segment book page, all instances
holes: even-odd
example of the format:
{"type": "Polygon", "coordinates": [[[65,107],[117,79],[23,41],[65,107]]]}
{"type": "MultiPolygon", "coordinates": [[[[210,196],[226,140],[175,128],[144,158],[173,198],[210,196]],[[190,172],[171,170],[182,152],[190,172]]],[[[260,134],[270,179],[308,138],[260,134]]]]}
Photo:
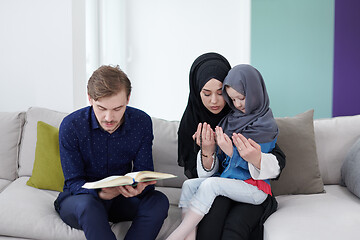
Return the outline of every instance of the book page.
{"type": "Polygon", "coordinates": [[[150,171],[141,171],[136,174],[135,178],[134,178],[136,182],[143,182],[157,180],[172,178],[176,177],[175,175],[171,174],[158,172],[150,171]]]}
{"type": "Polygon", "coordinates": [[[82,187],[85,188],[89,189],[93,189],[111,187],[127,185],[131,185],[135,186],[137,182],[145,182],[149,181],[166,179],[171,178],[173,178],[178,177],[172,174],[156,172],[152,171],[142,171],[138,172],[134,172],[128,173],[124,176],[111,176],[98,181],[85,183],[82,187]]]}
{"type": "Polygon", "coordinates": [[[133,178],[128,176],[112,176],[108,177],[98,181],[85,183],[83,186],[83,188],[92,189],[110,187],[112,187],[124,185],[129,185],[133,184],[133,178]]]}
{"type": "Polygon", "coordinates": [[[138,174],[141,172],[131,172],[124,175],[127,176],[128,176],[132,178],[133,179],[135,179],[137,175],[138,174]]]}

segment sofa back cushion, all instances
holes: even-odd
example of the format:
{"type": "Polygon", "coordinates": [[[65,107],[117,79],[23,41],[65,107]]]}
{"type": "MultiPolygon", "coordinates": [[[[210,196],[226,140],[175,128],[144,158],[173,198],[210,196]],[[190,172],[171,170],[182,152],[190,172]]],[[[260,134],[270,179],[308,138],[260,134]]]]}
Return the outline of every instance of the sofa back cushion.
{"type": "Polygon", "coordinates": [[[169,179],[161,181],[158,181],[157,186],[176,187],[181,187],[184,180],[187,179],[184,174],[184,168],[177,165],[177,154],[178,146],[177,142],[178,138],[177,134],[179,123],[178,121],[169,121],[156,118],[152,117],[154,137],[153,146],[153,153],[154,167],[155,171],[169,173],[173,174],[177,176],[177,178],[169,179]]]}
{"type": "Polygon", "coordinates": [[[18,155],[19,141],[20,143],[21,132],[24,122],[25,112],[16,112],[10,113],[6,112],[2,112],[0,115],[0,136],[1,140],[0,149],[0,178],[12,181],[16,179],[17,173],[18,155]]]}
{"type": "Polygon", "coordinates": [[[26,113],[25,123],[23,132],[22,137],[19,156],[19,176],[31,176],[33,168],[35,157],[35,153],[37,137],[37,122],[41,121],[58,128],[62,120],[67,114],[67,113],[60,112],[44,108],[34,107],[28,109],[26,113]]]}
{"type": "MultiPolygon", "coordinates": [[[[168,121],[156,118],[152,118],[154,135],[153,150],[154,167],[156,171],[171,173],[179,177],[176,178],[158,181],[157,186],[181,187],[183,182],[186,178],[183,173],[183,168],[177,165],[177,132],[179,121],[168,121]]],[[[37,135],[37,122],[41,121],[58,128],[62,120],[68,113],[59,112],[44,108],[32,107],[26,112],[26,117],[20,150],[19,163],[19,176],[31,176],[34,164],[37,135]]]]}
{"type": "Polygon", "coordinates": [[[341,168],[347,154],[351,147],[360,136],[360,115],[355,116],[347,116],[324,119],[316,119],[314,122],[315,139],[320,171],[324,184],[341,184],[341,168]]]}

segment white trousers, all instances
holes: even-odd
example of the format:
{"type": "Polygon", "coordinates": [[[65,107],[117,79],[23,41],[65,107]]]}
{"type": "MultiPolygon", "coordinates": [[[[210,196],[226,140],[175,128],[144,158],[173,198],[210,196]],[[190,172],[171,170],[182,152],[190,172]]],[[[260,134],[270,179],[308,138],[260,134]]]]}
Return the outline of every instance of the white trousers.
{"type": "Polygon", "coordinates": [[[182,192],[179,203],[179,207],[184,208],[190,208],[199,213],[204,215],[207,214],[211,207],[214,200],[217,196],[224,196],[238,202],[248,203],[258,205],[264,202],[268,195],[256,187],[241,180],[218,177],[210,177],[208,178],[199,178],[189,179],[184,182],[182,188],[182,192]]]}

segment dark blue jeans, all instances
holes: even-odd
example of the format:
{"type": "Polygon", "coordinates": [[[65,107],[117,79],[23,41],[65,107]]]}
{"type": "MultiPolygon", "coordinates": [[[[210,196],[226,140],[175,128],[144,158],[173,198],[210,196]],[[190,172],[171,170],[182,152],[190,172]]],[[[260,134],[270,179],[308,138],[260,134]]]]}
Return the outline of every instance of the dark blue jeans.
{"type": "Polygon", "coordinates": [[[123,221],[132,221],[132,225],[126,235],[125,239],[140,239],[144,240],[149,239],[155,239],[159,232],[168,212],[169,204],[167,197],[161,192],[155,190],[151,190],[139,196],[130,198],[126,198],[121,195],[111,200],[102,200],[90,194],[73,195],[68,197],[61,202],[58,211],[63,221],[70,226],[74,228],[83,230],[87,239],[92,239],[97,240],[102,239],[106,240],[117,239],[109,226],[109,221],[115,223],[123,221]]]}

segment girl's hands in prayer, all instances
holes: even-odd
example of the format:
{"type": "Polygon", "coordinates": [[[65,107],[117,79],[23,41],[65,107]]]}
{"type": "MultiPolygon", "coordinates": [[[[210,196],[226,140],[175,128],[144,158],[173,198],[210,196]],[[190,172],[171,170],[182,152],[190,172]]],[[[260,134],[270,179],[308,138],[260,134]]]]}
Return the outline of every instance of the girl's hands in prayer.
{"type": "Polygon", "coordinates": [[[233,151],[233,145],[231,139],[224,133],[223,132],[222,128],[218,126],[216,126],[215,130],[216,136],[216,140],[217,144],[221,149],[227,156],[232,157],[233,151]]]}
{"type": "Polygon", "coordinates": [[[242,134],[238,133],[233,133],[232,139],[235,146],[236,146],[240,156],[246,161],[250,163],[260,170],[261,167],[261,146],[257,143],[251,139],[246,139],[242,134]]]}
{"type": "Polygon", "coordinates": [[[146,186],[151,185],[156,183],[156,181],[150,181],[148,182],[139,182],[136,187],[129,185],[115,187],[103,188],[98,192],[99,197],[104,200],[109,200],[114,198],[121,194],[122,195],[127,198],[136,196],[140,194],[145,188],[146,186]]]}

